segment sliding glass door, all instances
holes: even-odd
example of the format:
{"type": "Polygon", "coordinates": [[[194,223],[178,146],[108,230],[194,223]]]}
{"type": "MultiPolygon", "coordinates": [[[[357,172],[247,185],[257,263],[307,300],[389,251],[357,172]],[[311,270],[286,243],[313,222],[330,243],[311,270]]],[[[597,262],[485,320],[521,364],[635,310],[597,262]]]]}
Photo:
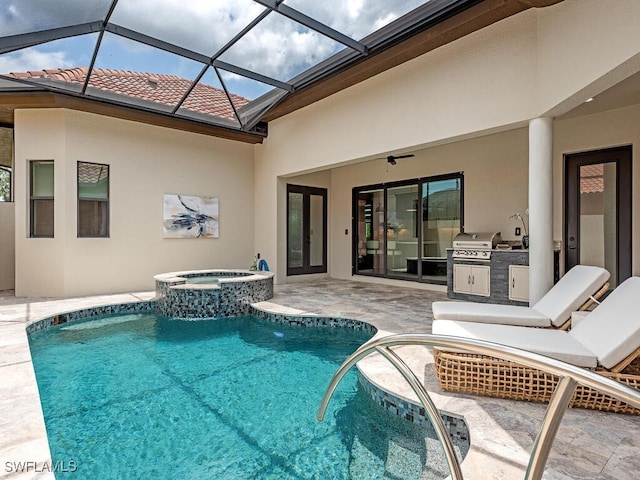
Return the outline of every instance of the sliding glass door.
{"type": "Polygon", "coordinates": [[[411,180],[384,185],[354,188],[354,226],[353,273],[442,284],[446,284],[446,266],[447,248],[451,248],[453,239],[463,228],[462,213],[463,177],[462,173],[436,177],[411,180]]]}

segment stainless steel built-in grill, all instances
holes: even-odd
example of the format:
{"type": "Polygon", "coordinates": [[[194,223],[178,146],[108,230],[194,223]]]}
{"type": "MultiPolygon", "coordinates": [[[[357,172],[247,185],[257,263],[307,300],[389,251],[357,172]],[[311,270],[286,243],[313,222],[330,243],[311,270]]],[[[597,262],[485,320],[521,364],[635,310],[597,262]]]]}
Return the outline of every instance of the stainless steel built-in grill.
{"type": "Polygon", "coordinates": [[[452,255],[454,259],[465,259],[489,261],[491,256],[491,250],[496,248],[496,245],[502,242],[501,232],[480,232],[478,233],[461,233],[456,236],[453,241],[453,253],[452,255]]]}

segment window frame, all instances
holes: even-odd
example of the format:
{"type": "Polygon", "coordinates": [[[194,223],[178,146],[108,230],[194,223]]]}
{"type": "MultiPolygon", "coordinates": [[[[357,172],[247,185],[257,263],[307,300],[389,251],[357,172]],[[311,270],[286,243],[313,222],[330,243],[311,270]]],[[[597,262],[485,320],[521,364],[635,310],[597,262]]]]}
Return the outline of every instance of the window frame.
{"type": "Polygon", "coordinates": [[[55,238],[55,164],[54,160],[30,160],[29,163],[29,238],[55,238]],[[34,195],[34,179],[35,181],[34,170],[36,164],[47,164],[50,163],[53,167],[52,183],[53,181],[52,189],[53,195],[49,196],[34,195]],[[36,218],[35,211],[36,202],[40,200],[51,200],[53,204],[52,217],[52,233],[49,235],[36,234],[35,221],[36,218]]]}
{"type": "Polygon", "coordinates": [[[76,168],[76,188],[77,210],[77,238],[110,238],[110,165],[96,162],[77,161],[76,168]],[[107,194],[106,199],[93,197],[82,197],[80,191],[80,172],[81,164],[98,166],[106,168],[107,172],[106,180],[107,184],[107,194]],[[106,226],[104,234],[81,234],[81,203],[84,201],[97,202],[106,204],[106,209],[105,213],[106,219],[106,226]]]}

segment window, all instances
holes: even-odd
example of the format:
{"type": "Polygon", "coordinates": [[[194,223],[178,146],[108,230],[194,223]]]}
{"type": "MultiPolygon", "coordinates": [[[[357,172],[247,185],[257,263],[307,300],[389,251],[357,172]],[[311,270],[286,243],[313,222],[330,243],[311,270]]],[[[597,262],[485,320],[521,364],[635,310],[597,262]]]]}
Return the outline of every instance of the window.
{"type": "Polygon", "coordinates": [[[78,237],[109,237],[109,166],[100,164],[82,162],[78,162],[78,237]]]}
{"type": "Polygon", "coordinates": [[[52,238],[54,235],[54,162],[50,160],[48,161],[30,161],[30,237],[47,237],[52,238]]]}
{"type": "Polygon", "coordinates": [[[13,149],[13,128],[8,128],[0,127],[0,202],[12,202],[12,183],[13,149]]]}
{"type": "Polygon", "coordinates": [[[11,202],[11,168],[7,166],[0,165],[0,202],[11,202]]]}
{"type": "Polygon", "coordinates": [[[354,188],[354,222],[353,230],[356,234],[353,247],[354,256],[353,263],[354,273],[418,281],[437,284],[446,284],[447,249],[451,248],[454,236],[462,230],[463,173],[456,173],[441,176],[409,180],[389,184],[354,188]]]}

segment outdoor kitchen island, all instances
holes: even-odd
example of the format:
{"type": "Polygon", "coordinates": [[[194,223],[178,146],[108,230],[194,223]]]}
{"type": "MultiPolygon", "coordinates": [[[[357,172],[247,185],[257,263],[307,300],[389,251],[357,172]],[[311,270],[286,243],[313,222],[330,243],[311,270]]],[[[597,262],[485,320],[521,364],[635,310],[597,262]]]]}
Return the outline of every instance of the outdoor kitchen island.
{"type": "Polygon", "coordinates": [[[529,254],[528,250],[513,250],[491,249],[489,258],[484,260],[469,258],[454,258],[454,249],[447,249],[447,297],[454,299],[465,300],[486,303],[494,303],[516,305],[528,305],[528,274],[529,254]]]}

